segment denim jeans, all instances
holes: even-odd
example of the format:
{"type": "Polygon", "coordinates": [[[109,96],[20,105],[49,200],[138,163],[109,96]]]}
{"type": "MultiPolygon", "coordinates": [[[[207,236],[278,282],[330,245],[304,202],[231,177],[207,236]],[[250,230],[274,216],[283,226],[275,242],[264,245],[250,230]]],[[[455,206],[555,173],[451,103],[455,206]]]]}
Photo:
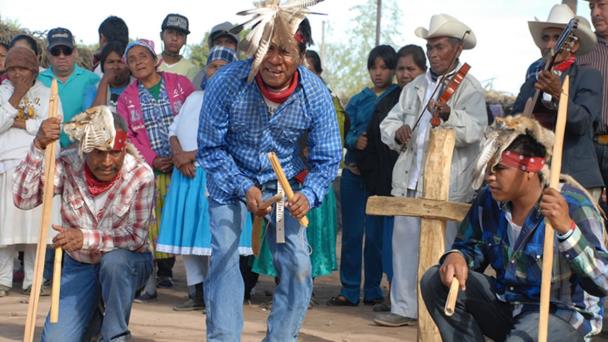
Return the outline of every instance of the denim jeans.
{"type": "MultiPolygon", "coordinates": [[[[536,341],[538,336],[538,327],[539,315],[538,311],[528,311],[513,317],[513,305],[499,301],[496,297],[496,279],[477,272],[469,271],[466,286],[466,291],[460,291],[456,302],[454,315],[450,317],[446,316],[443,312],[449,289],[440,281],[439,266],[435,266],[426,271],[420,283],[420,289],[426,306],[440,332],[443,341],[454,342],[484,341],[484,335],[495,341],[520,342],[536,341]]],[[[583,336],[569,323],[556,315],[550,314],[548,321],[548,341],[555,342],[564,342],[583,341],[583,336]]]]}
{"type": "Polygon", "coordinates": [[[82,340],[101,299],[103,299],[105,310],[101,331],[103,341],[123,341],[130,337],[128,326],[132,302],[138,289],[143,287],[152,270],[152,253],[139,253],[121,249],[117,249],[103,255],[99,264],[90,264],[78,262],[65,253],[62,272],[59,311],[59,322],[52,325],[47,317],[42,335],[42,341],[78,342],[82,340]]]}
{"type": "MultiPolygon", "coordinates": [[[[210,200],[209,204],[212,252],[208,277],[204,283],[205,300],[207,305],[207,342],[239,342],[243,326],[243,311],[244,283],[239,267],[239,258],[238,247],[242,224],[248,212],[242,203],[224,205],[210,200]]],[[[272,310],[267,323],[268,330],[264,342],[283,342],[296,341],[312,292],[312,284],[310,258],[304,230],[285,209],[285,244],[277,244],[274,226],[275,217],[274,213],[266,235],[267,243],[273,256],[273,262],[281,281],[274,291],[272,310]]],[[[264,199],[271,196],[271,192],[264,192],[264,199]]]]}
{"type": "Polygon", "coordinates": [[[361,283],[361,270],[364,266],[364,300],[374,300],[384,298],[380,285],[383,270],[382,259],[382,246],[385,222],[385,217],[379,216],[369,216],[365,214],[365,208],[367,197],[362,177],[354,174],[346,168],[341,175],[342,217],[343,226],[342,233],[342,244],[340,268],[340,278],[342,285],[340,294],[347,298],[351,303],[359,303],[361,283]]]}

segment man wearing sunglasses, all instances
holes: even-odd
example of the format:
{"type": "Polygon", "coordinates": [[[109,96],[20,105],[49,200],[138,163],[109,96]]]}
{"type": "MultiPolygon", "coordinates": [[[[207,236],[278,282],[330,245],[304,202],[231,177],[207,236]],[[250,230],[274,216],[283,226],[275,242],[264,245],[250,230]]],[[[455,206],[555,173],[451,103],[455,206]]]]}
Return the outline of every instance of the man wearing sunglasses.
{"type": "MultiPolygon", "coordinates": [[[[49,64],[49,68],[42,72],[38,78],[44,85],[50,87],[51,82],[55,77],[58,82],[59,96],[61,100],[64,117],[64,122],[70,121],[73,116],[85,110],[83,101],[86,91],[90,88],[96,88],[100,79],[98,75],[77,65],[78,52],[74,45],[74,41],[72,33],[67,29],[59,27],[50,30],[47,35],[48,46],[47,49],[47,56],[49,64]]],[[[61,133],[60,141],[62,149],[68,146],[72,143],[64,133],[61,133]]]]}

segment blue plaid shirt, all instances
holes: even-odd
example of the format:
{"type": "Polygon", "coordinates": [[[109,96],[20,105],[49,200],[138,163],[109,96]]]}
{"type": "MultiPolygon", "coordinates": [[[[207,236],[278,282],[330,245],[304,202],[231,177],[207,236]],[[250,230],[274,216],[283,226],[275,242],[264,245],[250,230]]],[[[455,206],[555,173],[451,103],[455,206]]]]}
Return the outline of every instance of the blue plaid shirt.
{"type": "Polygon", "coordinates": [[[161,86],[158,100],[154,98],[141,82],[139,82],[138,91],[143,114],[144,122],[152,150],[160,157],[166,157],[171,156],[171,151],[169,141],[169,128],[173,122],[174,116],[164,83],[161,77],[161,86]]]}
{"type": "Polygon", "coordinates": [[[319,206],[330,184],[336,176],[342,153],[341,141],[332,100],[327,88],[318,77],[302,66],[298,68],[299,84],[294,93],[271,114],[255,82],[247,83],[246,79],[251,67],[251,60],[230,63],[209,80],[201,113],[198,136],[198,151],[197,160],[208,173],[207,186],[210,198],[222,204],[233,203],[244,196],[251,186],[277,180],[266,154],[272,151],[276,153],[289,180],[305,168],[299,154],[298,138],[305,132],[309,132],[308,139],[310,172],[306,178],[301,192],[305,195],[311,207],[319,206]]]}
{"type": "MultiPolygon", "coordinates": [[[[538,310],[540,293],[545,224],[543,216],[537,206],[533,208],[524,223],[515,244],[510,243],[508,237],[508,223],[504,213],[510,210],[510,204],[496,202],[487,187],[482,189],[461,225],[453,247],[464,255],[471,270],[483,272],[489,264],[496,272],[496,291],[499,299],[514,304],[523,304],[523,311],[538,310]]],[[[604,225],[601,216],[581,190],[565,184],[561,191],[569,207],[569,214],[577,226],[572,234],[562,241],[555,238],[553,274],[551,288],[551,311],[568,322],[585,335],[592,335],[601,332],[603,312],[603,297],[608,293],[608,253],[604,244],[604,225]]]]}

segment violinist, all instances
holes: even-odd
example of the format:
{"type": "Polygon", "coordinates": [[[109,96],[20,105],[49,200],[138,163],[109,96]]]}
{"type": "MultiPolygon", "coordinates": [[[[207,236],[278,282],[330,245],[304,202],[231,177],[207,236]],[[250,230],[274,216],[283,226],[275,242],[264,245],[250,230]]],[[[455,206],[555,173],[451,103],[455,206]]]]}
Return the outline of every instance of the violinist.
{"type": "Polygon", "coordinates": [[[572,32],[573,39],[565,43],[561,51],[555,51],[556,55],[551,70],[544,70],[544,63],[551,60],[550,55],[567,24],[575,15],[567,5],[559,4],[552,8],[546,22],[540,21],[530,21],[529,26],[532,37],[544,56],[539,63],[533,64],[531,68],[537,68],[537,72],[532,71],[522,87],[513,107],[513,115],[522,112],[528,100],[534,97],[536,90],[540,90],[539,97],[533,107],[532,114],[544,127],[554,130],[563,79],[566,75],[570,75],[570,85],[568,101],[568,111],[564,141],[562,163],[562,172],[571,176],[593,195],[594,199],[598,200],[604,184],[594,148],[593,139],[594,127],[600,124],[602,103],[602,76],[596,69],[580,66],[577,62],[577,56],[585,54],[593,49],[597,40],[588,21],[582,17],[577,17],[578,25],[572,32]]]}
{"type": "MultiPolygon", "coordinates": [[[[449,201],[469,202],[473,197],[472,174],[466,170],[475,159],[479,151],[479,143],[482,133],[487,126],[487,115],[483,89],[478,81],[469,73],[463,76],[461,81],[456,87],[447,88],[461,68],[459,57],[462,51],[473,49],[476,44],[475,34],[469,27],[452,16],[441,14],[432,16],[429,29],[420,27],[416,31],[416,35],[427,41],[427,53],[430,69],[409,83],[403,88],[399,101],[380,124],[381,138],[384,143],[400,154],[393,170],[391,195],[396,196],[421,197],[422,193],[422,178],[424,170],[424,159],[427,149],[432,117],[440,118],[439,127],[452,128],[456,134],[456,143],[451,169],[449,201]],[[443,96],[446,91],[453,92],[451,97],[445,102],[438,100],[450,96],[443,96]]],[[[400,298],[402,311],[391,311],[412,321],[417,318],[417,277],[420,221],[416,218],[408,217],[395,217],[393,234],[402,237],[400,242],[394,241],[393,245],[399,245],[402,252],[398,260],[393,259],[393,265],[399,265],[399,272],[394,272],[392,286],[405,298],[400,298]]],[[[451,245],[456,231],[456,224],[448,221],[446,246],[451,245]]]]}

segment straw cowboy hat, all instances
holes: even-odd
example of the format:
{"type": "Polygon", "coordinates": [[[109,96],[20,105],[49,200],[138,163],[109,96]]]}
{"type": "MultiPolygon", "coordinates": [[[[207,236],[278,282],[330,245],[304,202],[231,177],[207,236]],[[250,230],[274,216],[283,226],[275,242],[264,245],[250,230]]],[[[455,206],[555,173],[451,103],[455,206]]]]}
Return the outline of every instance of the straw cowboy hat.
{"type": "Polygon", "coordinates": [[[428,30],[423,27],[418,27],[415,31],[415,35],[423,39],[428,39],[442,37],[448,37],[460,39],[463,39],[464,49],[473,49],[476,45],[476,37],[472,30],[466,25],[457,19],[447,14],[438,14],[431,17],[429,28],[428,30]],[[464,35],[468,30],[468,34],[464,35]]]}
{"type": "MultiPolygon", "coordinates": [[[[565,28],[570,20],[575,17],[575,13],[571,10],[569,6],[565,4],[558,4],[553,6],[546,21],[541,21],[537,19],[534,21],[529,21],[528,23],[530,31],[536,45],[540,48],[542,44],[542,31],[546,28],[565,28]]],[[[591,51],[597,42],[597,38],[591,29],[591,25],[584,17],[576,16],[579,20],[578,27],[574,30],[574,34],[578,37],[580,46],[577,55],[583,55],[591,51]]]]}

